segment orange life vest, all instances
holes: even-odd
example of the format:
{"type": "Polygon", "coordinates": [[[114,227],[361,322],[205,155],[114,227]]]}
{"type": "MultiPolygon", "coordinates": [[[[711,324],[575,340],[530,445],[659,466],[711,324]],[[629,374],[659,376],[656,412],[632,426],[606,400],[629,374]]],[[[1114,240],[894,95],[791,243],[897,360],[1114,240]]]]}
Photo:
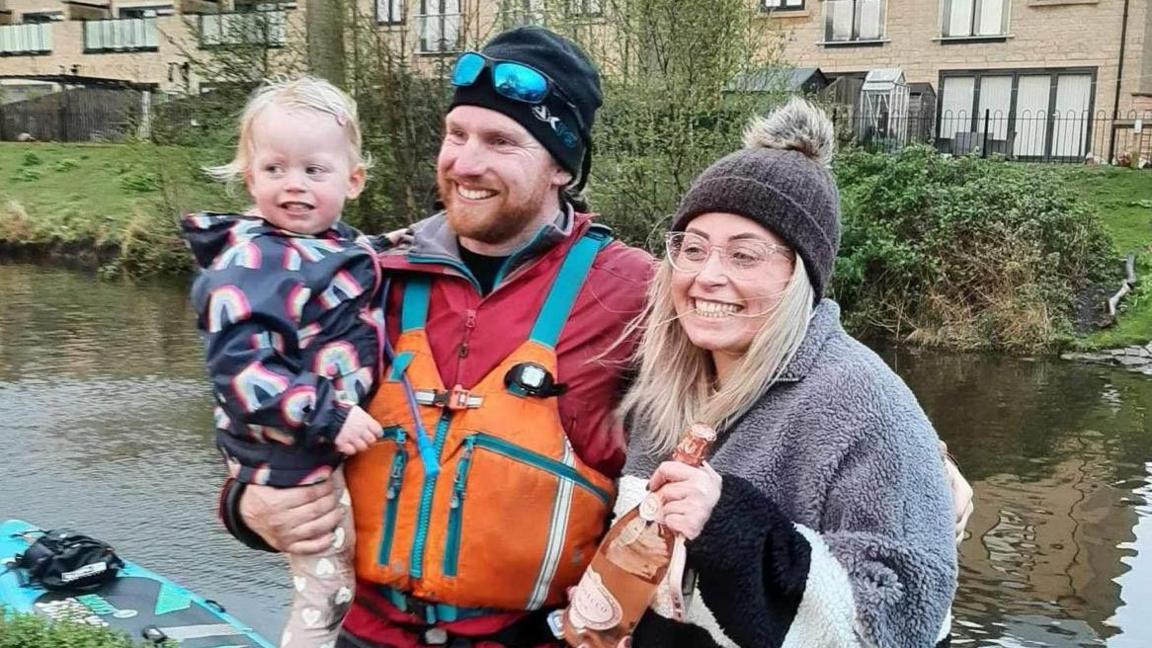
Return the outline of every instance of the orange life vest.
{"type": "Polygon", "coordinates": [[[345,468],[356,521],[356,574],[359,579],[377,583],[401,610],[418,604],[431,624],[499,610],[530,610],[563,603],[565,590],[576,584],[597,548],[615,497],[615,482],[581,462],[568,442],[557,406],[556,390],[534,389],[536,383],[549,387],[558,370],[555,345],[597,252],[610,240],[605,228],[594,227],[572,246],[554,279],[528,339],[471,389],[445,389],[425,334],[430,278],[410,278],[404,287],[400,333],[392,360],[367,411],[385,427],[385,439],[351,459],[345,468]],[[426,434],[429,461],[438,462],[438,475],[428,471],[415,440],[426,434]]]}

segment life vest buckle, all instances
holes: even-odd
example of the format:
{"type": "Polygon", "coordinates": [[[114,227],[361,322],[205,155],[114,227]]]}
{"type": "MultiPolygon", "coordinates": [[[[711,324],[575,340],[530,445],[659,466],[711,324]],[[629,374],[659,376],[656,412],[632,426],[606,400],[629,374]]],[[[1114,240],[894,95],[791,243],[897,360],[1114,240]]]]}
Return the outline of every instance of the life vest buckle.
{"type": "Polygon", "coordinates": [[[419,404],[447,409],[453,411],[479,408],[482,404],[485,397],[473,394],[458,384],[449,390],[434,390],[428,389],[415,391],[416,400],[419,404]]]}

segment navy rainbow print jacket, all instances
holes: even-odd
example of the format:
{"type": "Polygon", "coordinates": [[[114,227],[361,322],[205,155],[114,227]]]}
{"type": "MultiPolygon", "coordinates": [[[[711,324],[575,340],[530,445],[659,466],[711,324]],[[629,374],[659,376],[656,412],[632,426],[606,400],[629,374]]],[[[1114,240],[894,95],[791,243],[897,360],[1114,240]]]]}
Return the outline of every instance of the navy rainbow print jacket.
{"type": "Polygon", "coordinates": [[[283,231],[256,217],[221,213],[203,213],[186,216],[180,226],[199,268],[190,293],[206,350],[206,361],[216,403],[215,422],[217,443],[233,476],[242,482],[287,487],[321,481],[342,458],[332,443],[352,407],[366,401],[372,391],[381,351],[382,317],[377,297],[380,282],[375,253],[389,246],[386,237],[368,237],[339,222],[323,234],[312,236],[283,231]]]}

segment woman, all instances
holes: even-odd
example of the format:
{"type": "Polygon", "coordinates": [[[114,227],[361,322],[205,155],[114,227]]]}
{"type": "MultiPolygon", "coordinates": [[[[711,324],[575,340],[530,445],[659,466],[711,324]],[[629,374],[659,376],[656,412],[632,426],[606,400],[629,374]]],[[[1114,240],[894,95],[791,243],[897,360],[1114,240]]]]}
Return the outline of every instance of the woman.
{"type": "Polygon", "coordinates": [[[674,219],[641,328],[637,379],[622,405],[623,414],[636,424],[621,499],[634,501],[646,486],[663,498],[663,522],[688,538],[687,562],[697,575],[699,598],[691,604],[689,618],[709,625],[709,610],[718,625],[711,632],[649,614],[634,634],[634,646],[842,646],[923,647],[946,645],[957,572],[951,499],[935,432],[906,385],[874,354],[842,330],[837,304],[823,297],[839,244],[839,198],[827,166],[833,147],[832,126],[820,110],[796,98],[772,116],[749,126],[744,149],[717,161],[693,182],[674,219]],[[720,431],[709,465],[698,469],[675,463],[658,464],[694,420],[713,425],[720,431]]]}

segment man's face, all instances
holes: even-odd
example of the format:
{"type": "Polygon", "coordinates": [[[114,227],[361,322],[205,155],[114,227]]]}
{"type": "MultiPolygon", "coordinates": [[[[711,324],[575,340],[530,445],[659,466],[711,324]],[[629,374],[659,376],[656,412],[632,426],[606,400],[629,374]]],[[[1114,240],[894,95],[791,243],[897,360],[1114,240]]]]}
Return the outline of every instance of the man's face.
{"type": "Polygon", "coordinates": [[[558,189],[571,180],[571,175],[559,167],[550,154],[530,133],[514,120],[498,112],[479,107],[466,105],[454,108],[445,118],[445,133],[438,159],[437,176],[439,195],[445,207],[449,223],[458,236],[496,245],[524,236],[526,228],[531,227],[542,216],[556,214],[559,209],[558,189]]]}

